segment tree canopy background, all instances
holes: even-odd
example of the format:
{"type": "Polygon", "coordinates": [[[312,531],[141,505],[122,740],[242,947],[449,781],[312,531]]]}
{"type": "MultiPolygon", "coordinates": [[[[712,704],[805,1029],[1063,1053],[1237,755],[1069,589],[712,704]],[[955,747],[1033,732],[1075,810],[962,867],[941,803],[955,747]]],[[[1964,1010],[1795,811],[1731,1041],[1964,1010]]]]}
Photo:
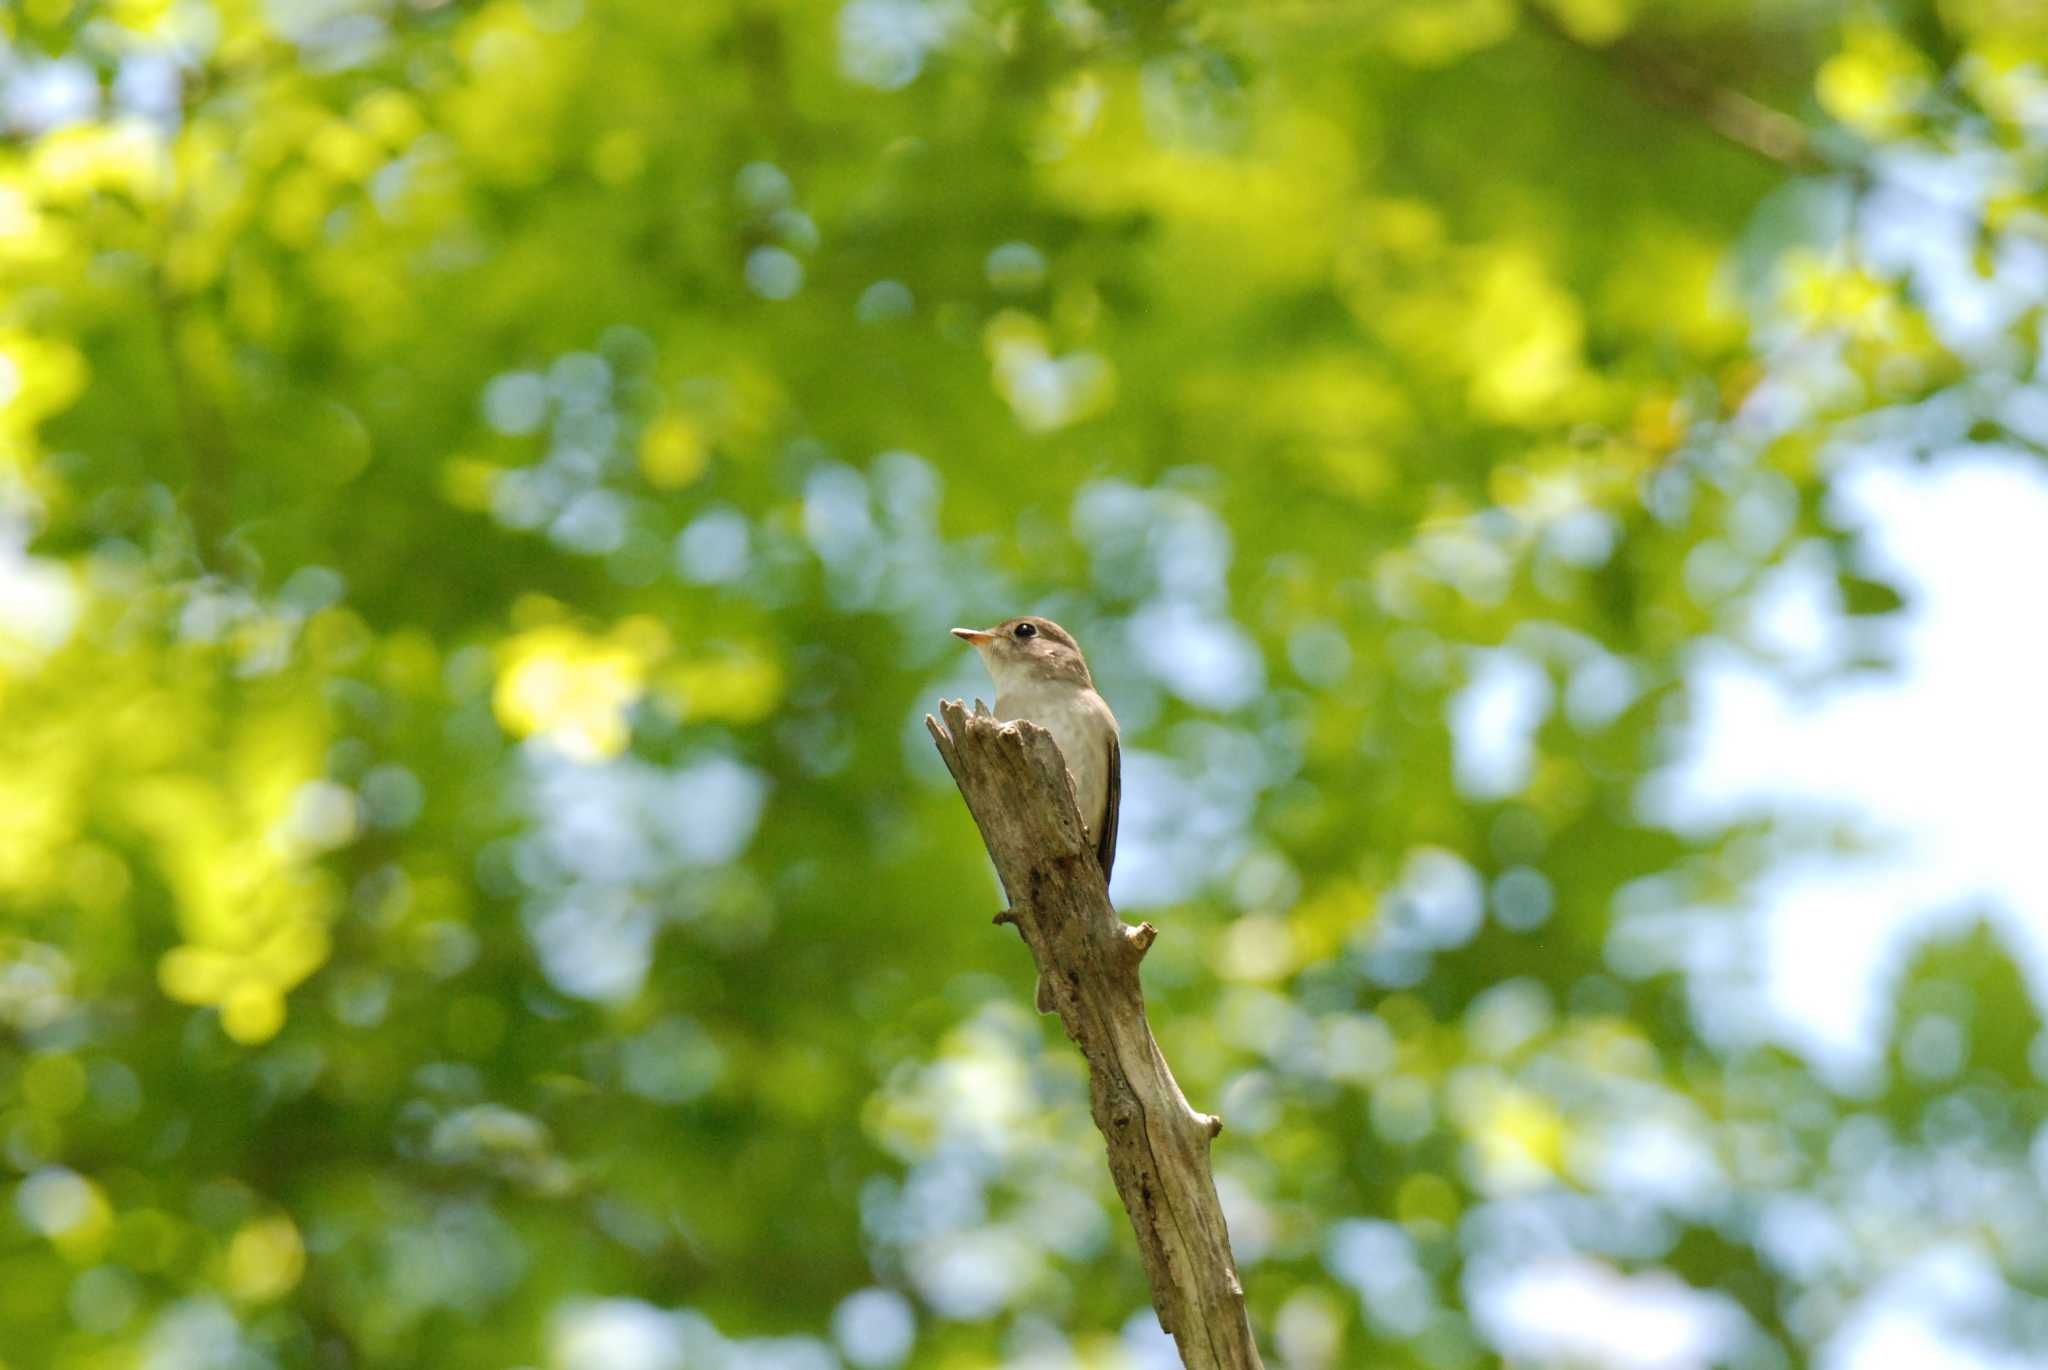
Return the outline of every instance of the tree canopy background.
{"type": "MultiPolygon", "coordinates": [[[[918,724],[934,697],[988,690],[946,627],[1041,611],[1076,631],[1124,725],[1127,783],[1116,897],[1163,930],[1145,969],[1156,1031],[1191,1099],[1227,1119],[1215,1158],[1256,1327],[1279,1367],[2036,1365],[2048,1351],[2047,1054],[2013,897],[1853,875],[1906,849],[1850,807],[1769,799],[1773,766],[1812,780],[1823,708],[1869,702],[1931,631],[2039,644],[2041,617],[1945,616],[1918,571],[2038,541],[2048,243],[2048,18],[2031,0],[486,0],[20,0],[0,26],[0,1365],[59,1368],[1156,1366],[1162,1345],[1089,1122],[1076,1054],[1028,1005],[1031,979],[972,828],[918,724]],[[1858,915],[1890,897],[1950,915],[1865,974],[1882,1003],[1826,1050],[1787,1017],[1877,943],[1858,915]],[[1983,486],[1913,561],[1871,531],[1947,475],[1983,486]],[[1860,881],[1834,901],[1772,899],[1826,866],[1860,881]],[[1770,959],[1781,919],[1804,919],[1803,958],[1770,959]]],[[[1826,755],[1942,815],[1995,774],[2027,798],[1981,849],[2016,870],[2041,809],[2035,671],[1970,673],[1935,718],[1826,755]]]]}

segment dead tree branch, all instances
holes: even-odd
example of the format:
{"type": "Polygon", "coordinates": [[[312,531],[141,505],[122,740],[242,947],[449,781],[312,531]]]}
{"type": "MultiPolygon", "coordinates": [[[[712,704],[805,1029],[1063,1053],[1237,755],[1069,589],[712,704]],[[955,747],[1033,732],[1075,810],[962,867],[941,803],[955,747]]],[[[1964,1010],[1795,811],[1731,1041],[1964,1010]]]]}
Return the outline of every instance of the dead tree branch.
{"type": "Polygon", "coordinates": [[[1162,1328],[1174,1337],[1187,1370],[1257,1370],[1261,1368],[1209,1163],[1209,1145],[1223,1123],[1189,1106],[1148,1028],[1138,967],[1156,932],[1150,924],[1128,927],[1117,917],[1082,825],[1065,765],[1049,734],[1032,723],[999,723],[978,703],[972,714],[958,701],[941,701],[942,722],[929,716],[926,723],[979,828],[1011,904],[996,921],[1015,923],[1052,991],[1064,1027],[1088,1062],[1093,1120],[1105,1139],[1112,1178],[1132,1222],[1162,1328]]]}

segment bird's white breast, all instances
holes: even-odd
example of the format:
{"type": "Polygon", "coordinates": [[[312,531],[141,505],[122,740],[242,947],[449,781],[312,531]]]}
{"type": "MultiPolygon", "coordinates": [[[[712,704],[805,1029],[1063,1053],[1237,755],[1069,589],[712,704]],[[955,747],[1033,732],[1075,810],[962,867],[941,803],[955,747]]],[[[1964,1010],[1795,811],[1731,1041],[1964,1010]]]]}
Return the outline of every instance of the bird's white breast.
{"type": "Polygon", "coordinates": [[[1075,783],[1078,807],[1092,837],[1098,834],[1107,799],[1108,775],[1108,738],[1116,732],[1115,719],[1096,691],[1071,683],[1032,680],[1020,683],[1000,682],[994,714],[1003,721],[1026,720],[1046,728],[1058,745],[1075,783]]]}

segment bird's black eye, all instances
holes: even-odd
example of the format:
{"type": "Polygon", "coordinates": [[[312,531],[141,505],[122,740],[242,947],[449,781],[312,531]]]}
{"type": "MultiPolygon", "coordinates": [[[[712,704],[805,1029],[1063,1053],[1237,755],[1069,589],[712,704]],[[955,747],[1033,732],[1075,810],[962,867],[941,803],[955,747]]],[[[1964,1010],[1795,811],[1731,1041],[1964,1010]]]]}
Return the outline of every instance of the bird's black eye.
{"type": "Polygon", "coordinates": [[[1038,631],[1033,623],[1025,622],[1017,625],[1013,635],[1019,639],[1028,639],[1037,635],[1038,631]]]}

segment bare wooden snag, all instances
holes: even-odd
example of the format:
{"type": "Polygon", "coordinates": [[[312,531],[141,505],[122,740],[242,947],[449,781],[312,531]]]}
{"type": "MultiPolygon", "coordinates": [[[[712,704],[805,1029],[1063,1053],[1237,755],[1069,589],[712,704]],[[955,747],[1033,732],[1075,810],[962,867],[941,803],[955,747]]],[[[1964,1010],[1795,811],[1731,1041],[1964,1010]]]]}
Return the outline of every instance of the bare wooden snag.
{"type": "Polygon", "coordinates": [[[927,727],[970,809],[1011,903],[995,921],[1015,923],[1051,989],[1065,1031],[1080,1047],[1088,1065],[1093,1119],[1105,1139],[1113,1181],[1133,1224],[1161,1326],[1174,1338],[1187,1370],[1262,1370],[1209,1164],[1209,1146],[1223,1122],[1190,1107],[1148,1029],[1138,966],[1157,933],[1150,923],[1127,927],[1110,905],[1103,873],[1086,838],[1065,764],[1049,733],[1030,722],[999,723],[978,700],[971,714],[960,701],[940,701],[942,722],[927,715],[927,727]]]}

